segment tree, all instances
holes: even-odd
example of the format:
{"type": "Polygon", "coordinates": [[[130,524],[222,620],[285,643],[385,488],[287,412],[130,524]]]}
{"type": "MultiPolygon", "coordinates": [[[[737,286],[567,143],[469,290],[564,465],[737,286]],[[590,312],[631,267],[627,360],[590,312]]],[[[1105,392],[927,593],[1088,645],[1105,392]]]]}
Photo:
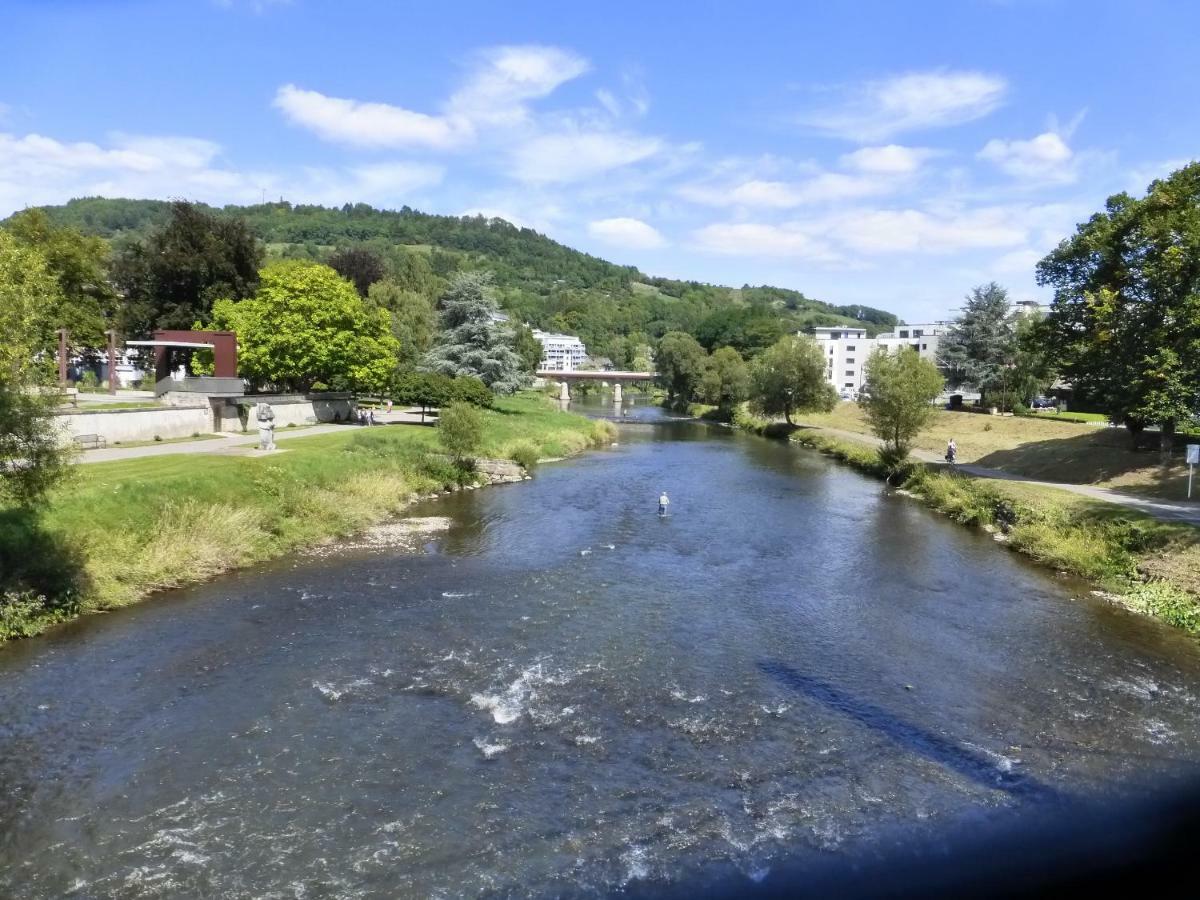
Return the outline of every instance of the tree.
{"type": "Polygon", "coordinates": [[[60,290],[42,318],[44,331],[50,334],[61,328],[68,330],[73,346],[81,350],[98,348],[107,344],[105,332],[110,326],[116,311],[117,295],[109,280],[108,266],[109,244],[101,238],[85,235],[72,227],[56,227],[43,209],[26,209],[13,216],[5,226],[19,244],[34,248],[43,256],[47,270],[56,278],[60,290]]]}
{"type": "Polygon", "coordinates": [[[466,377],[455,378],[433,372],[409,372],[402,376],[393,387],[392,396],[397,403],[421,406],[422,422],[428,409],[440,408],[455,402],[464,403],[483,408],[491,408],[496,397],[478,378],[466,377]]]}
{"type": "Polygon", "coordinates": [[[684,332],[667,332],[659,342],[655,357],[658,375],[667,390],[669,403],[684,404],[690,403],[698,396],[701,389],[707,355],[702,347],[691,335],[684,332]]]}
{"type": "Polygon", "coordinates": [[[882,454],[886,462],[897,464],[907,456],[913,440],[928,424],[935,412],[932,403],[943,389],[945,381],[937,366],[921,357],[916,350],[904,347],[894,354],[881,347],[873,353],[865,365],[866,382],[860,402],[873,432],[886,443],[882,454]]]}
{"type": "Polygon", "coordinates": [[[386,310],[390,315],[392,333],[399,343],[398,364],[401,369],[411,369],[416,366],[432,346],[437,322],[436,312],[432,304],[425,296],[404,288],[391,280],[377,281],[369,287],[368,302],[377,308],[386,310]]]}
{"type": "Polygon", "coordinates": [[[0,229],[0,359],[0,501],[30,506],[65,475],[69,457],[59,438],[53,415],[57,400],[47,355],[40,354],[46,330],[45,313],[61,306],[61,290],[44,257],[34,248],[20,245],[12,236],[0,229]]]}
{"type": "Polygon", "coordinates": [[[297,260],[275,261],[262,270],[260,288],[253,297],[239,302],[223,300],[214,304],[212,321],[215,327],[237,332],[240,373],[259,386],[269,385],[286,390],[309,390],[317,382],[354,389],[383,387],[394,371],[398,343],[392,335],[388,311],[367,306],[350,284],[325,265],[297,260]]]}
{"type": "Polygon", "coordinates": [[[702,380],[703,395],[706,402],[716,405],[723,414],[730,415],[735,407],[746,399],[749,394],[750,380],[749,371],[740,354],[731,347],[722,347],[715,351],[709,359],[702,380]]]}
{"type": "Polygon", "coordinates": [[[830,411],[838,401],[835,390],[825,379],[825,356],[815,340],[807,336],[785,336],[762,353],[751,367],[750,403],[755,412],[768,416],[782,415],[788,425],[792,424],[791,415],[802,411],[830,411]]]}
{"type": "Polygon", "coordinates": [[[371,285],[383,280],[386,274],[385,266],[381,257],[370,250],[360,247],[348,247],[337,250],[329,259],[328,265],[344,278],[353,284],[361,297],[367,298],[371,285]]]}
{"type": "Polygon", "coordinates": [[[970,384],[979,390],[983,399],[994,393],[1006,393],[1014,389],[1012,370],[1017,357],[1016,317],[1012,310],[1006,289],[994,282],[974,288],[966,298],[966,303],[961,316],[940,342],[938,361],[952,385],[970,384]]]}
{"type": "Polygon", "coordinates": [[[113,263],[113,277],[125,298],[119,322],[125,335],[144,336],[156,329],[189,329],[196,320],[206,321],[216,299],[238,300],[251,296],[257,289],[262,250],[242,219],[218,217],[193,204],[177,201],[171,205],[169,221],[143,241],[133,241],[122,247],[113,263]]]}
{"type": "Polygon", "coordinates": [[[544,354],[543,346],[530,327],[524,324],[519,324],[513,328],[513,346],[522,361],[524,371],[531,372],[536,372],[542,361],[544,354]]]}
{"type": "Polygon", "coordinates": [[[442,330],[434,346],[426,356],[424,366],[432,371],[454,376],[475,376],[496,393],[511,393],[525,386],[529,380],[522,368],[522,360],[513,348],[511,333],[496,320],[497,306],[493,296],[493,280],[490,273],[466,272],[455,275],[439,303],[442,330]]]}
{"type": "Polygon", "coordinates": [[[438,421],[438,435],[441,445],[448,452],[459,468],[464,473],[473,469],[473,454],[477,452],[482,442],[483,428],[483,420],[479,411],[473,406],[463,403],[452,403],[440,410],[438,421]]]}
{"type": "Polygon", "coordinates": [[[394,246],[388,260],[389,274],[388,278],[404,290],[414,292],[434,301],[444,291],[445,283],[434,271],[426,254],[394,246]]]}
{"type": "Polygon", "coordinates": [[[1200,407],[1200,163],[1192,163],[1166,178],[1153,182],[1142,200],[1119,193],[1037,265],[1038,283],[1054,287],[1054,299],[1047,319],[1046,344],[1064,376],[1079,392],[1087,394],[1116,422],[1125,423],[1135,439],[1148,422],[1160,425],[1160,447],[1165,462],[1170,456],[1176,423],[1194,420],[1200,407]]]}

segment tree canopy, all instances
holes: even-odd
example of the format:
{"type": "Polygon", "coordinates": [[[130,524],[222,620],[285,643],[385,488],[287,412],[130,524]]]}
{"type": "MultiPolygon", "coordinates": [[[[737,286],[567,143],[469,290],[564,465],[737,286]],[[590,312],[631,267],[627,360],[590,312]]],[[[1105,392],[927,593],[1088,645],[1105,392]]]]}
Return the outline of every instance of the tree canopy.
{"type": "Polygon", "coordinates": [[[30,505],[66,473],[67,455],[60,443],[52,415],[57,402],[47,356],[39,353],[45,342],[47,312],[62,307],[61,289],[44,256],[35,248],[21,245],[13,236],[0,229],[0,349],[0,502],[30,505]]]}
{"type": "Polygon", "coordinates": [[[994,281],[974,288],[966,297],[962,314],[940,342],[938,360],[953,387],[968,384],[978,389],[985,400],[993,393],[1012,390],[1012,372],[1017,352],[1016,319],[1006,290],[994,281]]]}
{"type": "Polygon", "coordinates": [[[431,301],[424,295],[402,287],[393,280],[373,282],[368,291],[368,303],[389,313],[392,333],[399,345],[397,360],[399,368],[408,370],[416,367],[432,345],[437,326],[437,316],[431,301]]]}
{"type": "Polygon", "coordinates": [[[489,273],[458,273],[439,302],[442,331],[424,361],[424,366],[431,371],[453,376],[475,376],[497,393],[510,393],[526,385],[528,381],[521,358],[514,349],[509,329],[494,319],[497,309],[493,294],[493,282],[489,273]]]}
{"type": "Polygon", "coordinates": [[[687,332],[671,332],[664,335],[658,344],[655,356],[655,363],[660,380],[668,393],[668,402],[682,404],[690,403],[698,396],[701,389],[707,358],[704,348],[687,332]]]}
{"type": "Polygon", "coordinates": [[[254,296],[241,301],[219,300],[212,309],[212,324],[217,328],[237,332],[241,374],[260,387],[270,386],[285,390],[309,390],[318,382],[334,388],[380,388],[391,379],[399,346],[392,333],[388,311],[365,304],[352,285],[327,266],[297,260],[275,262],[262,269],[260,286],[254,296]]]}
{"type": "Polygon", "coordinates": [[[1161,425],[1163,451],[1169,450],[1176,423],[1193,420],[1200,409],[1200,163],[1193,163],[1151,184],[1145,197],[1138,200],[1125,193],[1111,196],[1104,207],[1037,264],[1038,282],[1054,288],[1054,298],[1046,324],[1046,344],[1066,379],[1117,422],[1124,422],[1135,434],[1150,422],[1161,425]]]}
{"type": "Polygon", "coordinates": [[[750,376],[748,368],[739,353],[733,347],[722,347],[715,351],[708,359],[702,379],[702,392],[706,402],[716,405],[724,415],[729,416],[736,406],[748,398],[750,386],[750,376]]]}
{"type": "Polygon", "coordinates": [[[329,258],[328,265],[354,285],[360,296],[367,298],[370,286],[382,280],[386,274],[386,267],[381,256],[364,247],[346,247],[338,250],[329,258]]]}
{"type": "Polygon", "coordinates": [[[860,403],[874,434],[885,442],[884,459],[896,464],[907,456],[913,439],[927,426],[935,411],[932,403],[943,389],[945,380],[935,364],[921,358],[916,350],[904,347],[894,354],[881,347],[870,356],[865,365],[866,381],[860,403]]]}
{"type": "Polygon", "coordinates": [[[169,219],[143,239],[124,243],[113,262],[112,277],[125,298],[120,314],[122,331],[128,336],[142,336],[161,328],[189,329],[196,320],[207,320],[215,299],[240,300],[253,294],[258,284],[258,273],[262,260],[262,250],[244,220],[216,215],[197,204],[177,202],[171,204],[169,219]]]}
{"type": "Polygon", "coordinates": [[[812,337],[790,335],[781,338],[757,358],[751,368],[750,404],[752,409],[759,414],[770,416],[782,415],[788,424],[792,423],[791,416],[800,411],[829,411],[837,402],[836,392],[825,378],[826,363],[822,349],[812,337]]]}

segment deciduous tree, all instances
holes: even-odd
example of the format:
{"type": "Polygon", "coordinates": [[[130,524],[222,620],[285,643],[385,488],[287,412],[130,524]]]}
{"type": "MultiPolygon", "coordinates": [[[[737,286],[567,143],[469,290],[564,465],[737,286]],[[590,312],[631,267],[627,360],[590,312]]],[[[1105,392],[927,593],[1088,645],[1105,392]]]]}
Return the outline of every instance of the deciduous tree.
{"type": "Polygon", "coordinates": [[[1177,423],[1194,419],[1200,406],[1200,163],[1193,163],[1152,184],[1142,200],[1120,193],[1109,198],[1103,211],[1094,215],[1037,264],[1038,283],[1054,287],[1054,299],[1047,321],[1047,345],[1060,365],[1063,377],[1098,403],[1114,421],[1126,424],[1135,437],[1148,422],[1159,424],[1164,462],[1169,456],[1177,423]]]}
{"type": "Polygon", "coordinates": [[[915,349],[903,348],[894,354],[881,347],[874,352],[865,365],[866,379],[863,396],[859,400],[874,434],[886,443],[882,454],[886,462],[899,463],[907,456],[913,440],[928,424],[935,412],[932,403],[943,389],[945,381],[937,366],[921,357],[915,349]]]}
{"type": "Polygon", "coordinates": [[[212,321],[216,327],[237,332],[240,374],[261,386],[268,385],[287,390],[309,390],[316,382],[353,389],[378,389],[388,382],[394,371],[398,343],[392,335],[388,311],[366,305],[352,285],[327,266],[298,260],[273,262],[262,270],[260,287],[253,297],[237,302],[222,300],[214,304],[212,321]]]}
{"type": "Polygon", "coordinates": [[[748,368],[739,353],[731,347],[722,347],[715,351],[708,360],[702,380],[702,389],[706,402],[716,405],[724,415],[729,416],[736,406],[748,398],[750,386],[750,377],[748,368]]]}
{"type": "Polygon", "coordinates": [[[126,336],[143,336],[156,329],[189,329],[196,320],[207,321],[215,299],[239,300],[251,296],[257,288],[262,251],[254,236],[241,219],[218,217],[191,203],[173,202],[169,221],[146,239],[125,244],[112,264],[114,279],[125,297],[120,313],[121,327],[126,336]]]}
{"type": "Polygon", "coordinates": [[[367,298],[371,285],[383,280],[386,274],[384,261],[379,255],[364,247],[346,247],[335,251],[329,259],[328,265],[353,284],[361,297],[367,298]]]}
{"type": "Polygon", "coordinates": [[[684,332],[667,332],[659,342],[655,355],[655,363],[660,380],[667,390],[669,403],[688,404],[697,398],[701,389],[707,357],[703,348],[691,335],[684,332]]]}
{"type": "Polygon", "coordinates": [[[41,254],[33,247],[21,246],[10,234],[0,229],[0,409],[0,502],[31,506],[65,474],[69,457],[61,444],[53,416],[57,395],[53,388],[50,357],[41,352],[46,330],[45,312],[61,307],[62,297],[59,285],[41,254]]]}
{"type": "Polygon", "coordinates": [[[782,415],[788,424],[792,424],[791,415],[803,411],[827,411],[832,409],[837,401],[836,393],[825,377],[825,359],[821,349],[815,340],[807,336],[785,336],[762,353],[751,367],[750,401],[752,409],[761,415],[774,416],[782,415]]]}
{"type": "Polygon", "coordinates": [[[368,294],[369,303],[389,312],[392,332],[399,344],[398,366],[405,370],[414,368],[432,346],[437,324],[437,315],[432,303],[426,296],[402,287],[389,279],[371,284],[368,294]]]}

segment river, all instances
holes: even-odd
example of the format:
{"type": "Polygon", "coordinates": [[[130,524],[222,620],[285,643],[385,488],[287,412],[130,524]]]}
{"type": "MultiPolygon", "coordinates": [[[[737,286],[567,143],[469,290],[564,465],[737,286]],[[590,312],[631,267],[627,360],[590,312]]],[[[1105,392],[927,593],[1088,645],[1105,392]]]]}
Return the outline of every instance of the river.
{"type": "Polygon", "coordinates": [[[1101,796],[1181,771],[1200,748],[1200,652],[1182,635],[1111,605],[870,481],[804,449],[637,409],[615,448],[540,468],[534,481],[421,502],[412,515],[452,517],[453,525],[416,554],[377,548],[291,558],[0,648],[0,895],[15,897],[354,897],[590,894],[684,883],[718,870],[760,880],[781,857],[857,855],[882,833],[935,831],[997,811],[1057,802],[1059,796],[1101,796]],[[654,514],[661,490],[673,498],[669,518],[654,514]]]}

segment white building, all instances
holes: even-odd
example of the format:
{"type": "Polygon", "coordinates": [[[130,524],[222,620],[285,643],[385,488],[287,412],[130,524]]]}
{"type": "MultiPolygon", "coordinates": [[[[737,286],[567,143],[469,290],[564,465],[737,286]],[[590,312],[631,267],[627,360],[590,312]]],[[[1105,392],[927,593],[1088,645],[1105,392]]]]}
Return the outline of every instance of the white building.
{"type": "Polygon", "coordinates": [[[587,359],[586,347],[578,337],[570,335],[549,333],[534,329],[534,335],[542,345],[543,357],[539,369],[549,371],[573,371],[583,366],[587,359]]]}
{"type": "Polygon", "coordinates": [[[865,329],[851,326],[825,326],[813,328],[812,335],[821,347],[826,360],[826,379],[839,392],[859,392],[865,383],[864,365],[871,354],[880,347],[894,353],[903,347],[916,350],[921,357],[936,364],[940,339],[951,327],[950,323],[938,322],[896,326],[894,331],[869,338],[865,329]]]}
{"type": "Polygon", "coordinates": [[[828,327],[822,326],[813,328],[812,335],[822,348],[826,361],[826,379],[839,391],[858,391],[863,383],[863,366],[870,353],[874,350],[874,339],[868,339],[866,329],[854,327],[828,327]]]}

